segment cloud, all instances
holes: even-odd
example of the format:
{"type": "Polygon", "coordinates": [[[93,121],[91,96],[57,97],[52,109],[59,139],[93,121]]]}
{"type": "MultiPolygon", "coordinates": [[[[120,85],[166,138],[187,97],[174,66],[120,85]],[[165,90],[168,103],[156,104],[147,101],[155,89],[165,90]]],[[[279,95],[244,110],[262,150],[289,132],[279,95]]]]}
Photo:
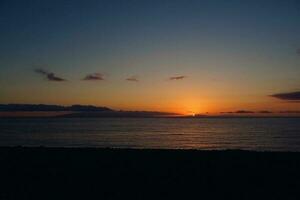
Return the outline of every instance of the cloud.
{"type": "Polygon", "coordinates": [[[94,74],[89,74],[85,76],[82,80],[93,81],[105,80],[104,79],[103,74],[99,73],[92,73],[94,74]]]}
{"type": "Polygon", "coordinates": [[[174,76],[169,78],[169,80],[181,80],[187,78],[187,76],[182,75],[180,76],[174,76]]]}
{"type": "Polygon", "coordinates": [[[296,92],[283,93],[279,93],[271,95],[269,96],[283,100],[295,101],[299,101],[300,103],[300,91],[296,91],[296,92]]]}
{"type": "Polygon", "coordinates": [[[44,76],[50,81],[55,81],[59,82],[62,81],[66,81],[66,79],[64,79],[55,75],[54,73],[46,71],[47,70],[42,69],[38,68],[40,69],[36,69],[34,70],[35,72],[44,76]]]}
{"type": "Polygon", "coordinates": [[[133,76],[126,78],[127,81],[138,82],[139,80],[137,76],[133,76]]]}
{"type": "Polygon", "coordinates": [[[296,51],[296,52],[300,57],[300,49],[299,47],[296,51]]]}

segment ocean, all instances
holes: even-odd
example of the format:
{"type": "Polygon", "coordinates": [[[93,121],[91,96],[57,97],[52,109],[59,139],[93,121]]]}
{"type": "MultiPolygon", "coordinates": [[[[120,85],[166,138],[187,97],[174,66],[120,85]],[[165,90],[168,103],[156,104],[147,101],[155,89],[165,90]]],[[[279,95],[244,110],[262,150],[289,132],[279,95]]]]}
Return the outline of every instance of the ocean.
{"type": "Polygon", "coordinates": [[[236,149],[262,151],[300,151],[300,118],[5,118],[0,119],[0,146],[34,146],[57,147],[79,147],[124,148],[177,149],[202,149],[209,150],[236,149]]]}

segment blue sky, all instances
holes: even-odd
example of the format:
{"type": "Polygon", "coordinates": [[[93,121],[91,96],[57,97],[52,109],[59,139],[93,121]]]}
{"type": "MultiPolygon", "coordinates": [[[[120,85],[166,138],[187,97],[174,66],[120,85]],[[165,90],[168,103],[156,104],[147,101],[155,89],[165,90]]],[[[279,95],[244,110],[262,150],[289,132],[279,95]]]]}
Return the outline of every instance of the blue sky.
{"type": "MultiPolygon", "coordinates": [[[[196,111],[233,109],[243,107],[263,108],[268,102],[277,101],[267,96],[275,93],[299,91],[300,57],[296,52],[300,45],[300,1],[283,1],[186,1],[182,0],[158,1],[60,1],[23,1],[5,0],[0,2],[0,24],[2,28],[0,32],[0,94],[2,103],[40,103],[56,103],[60,104],[85,103],[110,106],[122,109],[163,109],[170,104],[174,106],[164,110],[180,110],[180,103],[192,101],[194,105],[200,102],[196,111]],[[41,68],[69,81],[62,83],[54,83],[33,71],[41,68]],[[102,74],[105,80],[88,82],[81,81],[85,76],[94,73],[102,74]],[[184,80],[168,81],[171,76],[185,76],[184,80]],[[138,77],[139,81],[135,83],[124,80],[132,76],[138,77]],[[221,97],[224,101],[218,102],[221,97]],[[214,104],[216,109],[211,108],[214,104]]],[[[266,106],[269,109],[299,108],[298,104],[285,105],[279,103],[277,107],[266,106]]]]}

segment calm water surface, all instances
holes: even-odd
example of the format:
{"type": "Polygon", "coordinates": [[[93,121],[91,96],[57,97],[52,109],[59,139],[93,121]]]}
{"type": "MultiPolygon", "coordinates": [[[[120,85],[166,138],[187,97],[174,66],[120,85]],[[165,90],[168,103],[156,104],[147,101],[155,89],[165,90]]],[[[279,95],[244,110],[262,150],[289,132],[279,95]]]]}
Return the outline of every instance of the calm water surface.
{"type": "Polygon", "coordinates": [[[178,119],[166,118],[104,118],[72,119],[55,118],[51,119],[30,119],[0,119],[0,146],[17,146],[15,145],[30,146],[75,147],[102,147],[125,148],[151,148],[174,149],[242,149],[263,151],[267,150],[276,151],[300,151],[300,118],[197,118],[178,119]]]}

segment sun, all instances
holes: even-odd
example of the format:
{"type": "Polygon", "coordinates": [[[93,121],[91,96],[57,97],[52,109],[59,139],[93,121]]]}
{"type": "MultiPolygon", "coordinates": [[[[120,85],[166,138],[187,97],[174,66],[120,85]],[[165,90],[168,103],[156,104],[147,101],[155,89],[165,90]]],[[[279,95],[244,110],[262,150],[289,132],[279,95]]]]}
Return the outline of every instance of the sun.
{"type": "Polygon", "coordinates": [[[186,116],[195,117],[198,115],[206,113],[210,111],[213,106],[207,101],[206,100],[193,97],[184,97],[186,98],[179,99],[178,98],[174,104],[174,109],[172,110],[175,110],[182,115],[186,116]]]}
{"type": "Polygon", "coordinates": [[[186,116],[190,116],[195,117],[197,115],[196,112],[192,111],[186,111],[185,114],[186,116]]]}

